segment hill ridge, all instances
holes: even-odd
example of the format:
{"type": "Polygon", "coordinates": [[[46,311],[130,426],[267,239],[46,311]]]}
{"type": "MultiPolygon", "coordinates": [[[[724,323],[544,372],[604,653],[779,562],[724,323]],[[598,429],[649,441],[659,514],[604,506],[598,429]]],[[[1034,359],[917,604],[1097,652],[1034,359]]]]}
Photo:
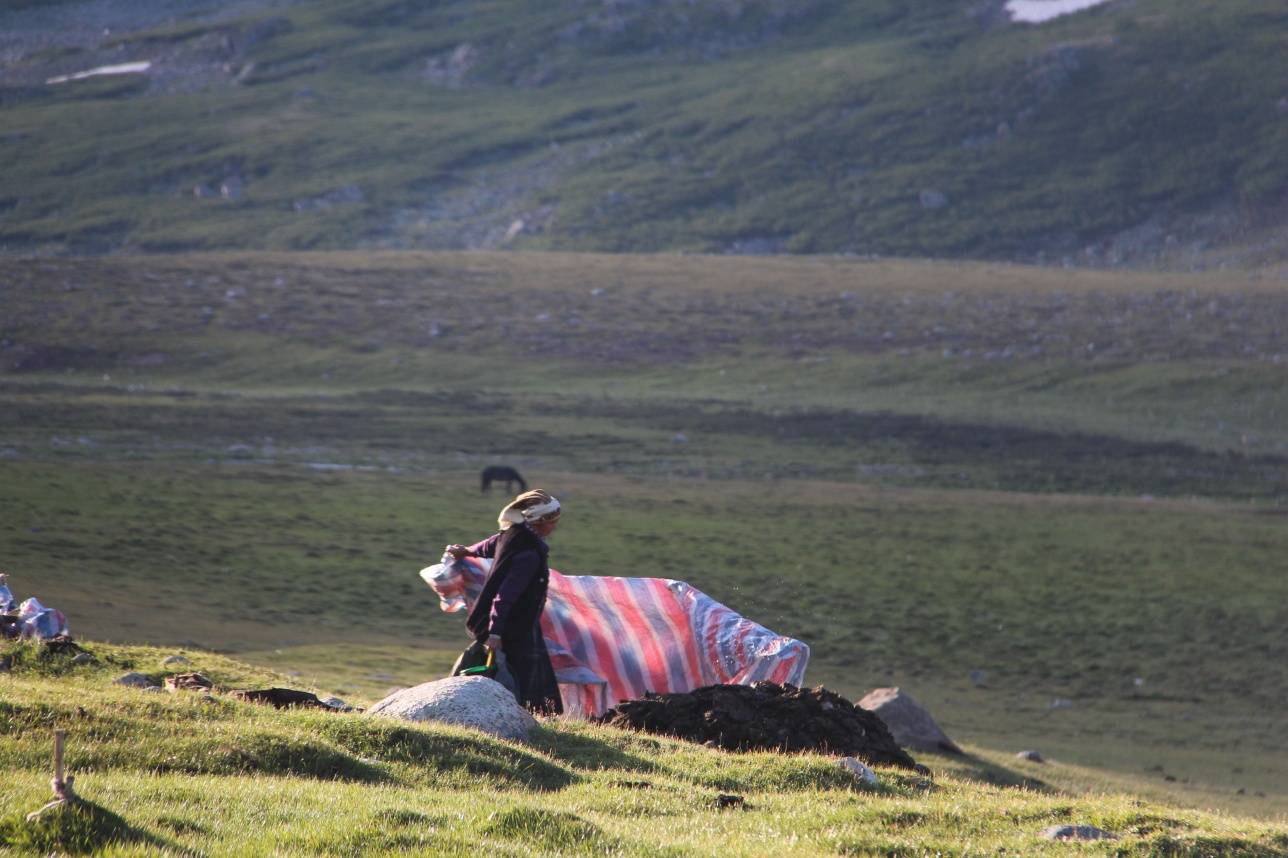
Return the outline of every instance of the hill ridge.
{"type": "Polygon", "coordinates": [[[241,2],[222,9],[196,0],[94,6],[96,23],[120,17],[116,28],[64,27],[88,8],[77,0],[0,12],[1,161],[23,167],[0,174],[0,252],[65,253],[246,248],[465,248],[869,254],[1182,269],[1278,264],[1284,257],[1279,227],[1288,219],[1288,166],[1274,155],[1288,142],[1288,98],[1277,88],[1288,68],[1278,41],[1288,17],[1253,0],[1112,3],[1036,26],[1008,22],[1001,0],[971,3],[743,0],[697,7],[675,0],[645,4],[527,3],[241,2]],[[136,60],[153,63],[147,72],[45,84],[54,77],[136,60]]]}

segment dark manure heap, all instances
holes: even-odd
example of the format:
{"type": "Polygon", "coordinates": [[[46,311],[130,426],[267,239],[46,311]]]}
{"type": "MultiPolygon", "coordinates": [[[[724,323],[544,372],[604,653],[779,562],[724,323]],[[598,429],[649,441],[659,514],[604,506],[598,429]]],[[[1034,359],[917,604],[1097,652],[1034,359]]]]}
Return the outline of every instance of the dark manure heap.
{"type": "Polygon", "coordinates": [[[711,685],[685,693],[647,694],[642,698],[622,702],[596,719],[598,723],[676,737],[733,751],[772,750],[791,752],[816,752],[857,757],[870,764],[888,764],[913,769],[917,763],[895,742],[884,722],[877,715],[856,706],[839,695],[820,686],[811,690],[761,681],[752,685],[711,685]]]}

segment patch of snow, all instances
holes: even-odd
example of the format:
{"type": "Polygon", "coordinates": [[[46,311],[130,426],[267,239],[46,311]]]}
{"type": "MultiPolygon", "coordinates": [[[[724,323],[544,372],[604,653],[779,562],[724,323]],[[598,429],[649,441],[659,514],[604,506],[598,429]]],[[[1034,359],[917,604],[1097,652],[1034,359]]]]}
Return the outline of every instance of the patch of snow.
{"type": "Polygon", "coordinates": [[[1009,0],[1005,6],[1014,21],[1024,23],[1042,23],[1061,16],[1077,12],[1103,4],[1109,0],[1009,0]]]}
{"type": "Polygon", "coordinates": [[[97,76],[147,72],[153,64],[149,61],[141,61],[114,65],[104,66],[72,74],[52,77],[46,80],[46,84],[55,84],[97,76]]]}

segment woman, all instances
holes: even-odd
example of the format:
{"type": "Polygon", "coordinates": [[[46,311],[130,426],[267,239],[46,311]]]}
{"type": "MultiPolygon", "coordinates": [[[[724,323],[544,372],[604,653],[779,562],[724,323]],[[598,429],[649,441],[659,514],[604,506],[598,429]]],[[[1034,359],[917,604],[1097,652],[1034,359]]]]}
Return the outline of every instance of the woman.
{"type": "Polygon", "coordinates": [[[551,715],[562,713],[563,707],[557,683],[540,627],[541,614],[546,602],[549,574],[547,539],[557,526],[561,512],[559,502],[544,490],[536,489],[519,495],[501,511],[498,521],[500,532],[472,546],[451,544],[445,548],[458,561],[467,556],[492,558],[493,565],[479,597],[467,619],[467,629],[491,651],[500,650],[517,685],[519,702],[535,713],[551,715]]]}

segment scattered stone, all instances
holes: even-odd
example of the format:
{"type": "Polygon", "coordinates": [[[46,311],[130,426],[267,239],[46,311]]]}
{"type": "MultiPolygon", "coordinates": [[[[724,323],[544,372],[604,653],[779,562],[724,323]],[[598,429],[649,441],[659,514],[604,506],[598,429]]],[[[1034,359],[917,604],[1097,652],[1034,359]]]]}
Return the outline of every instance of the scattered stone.
{"type": "Polygon", "coordinates": [[[79,666],[95,663],[95,659],[93,655],[87,652],[80,652],[71,659],[71,664],[79,666]]]}
{"type": "Polygon", "coordinates": [[[149,677],[144,674],[136,672],[128,672],[114,680],[114,684],[138,688],[158,687],[149,677]]]}
{"type": "Polygon", "coordinates": [[[713,806],[717,809],[748,809],[749,805],[747,805],[743,796],[731,794],[719,794],[713,802],[713,806]]]}
{"type": "Polygon", "coordinates": [[[1016,754],[1016,758],[1035,763],[1044,763],[1045,761],[1044,757],[1036,750],[1024,750],[1016,754]]]}
{"type": "Polygon", "coordinates": [[[504,739],[524,740],[537,725],[536,719],[518,703],[513,695],[498,682],[480,676],[456,676],[425,683],[399,691],[373,705],[367,714],[411,721],[450,724],[475,728],[504,739]]]}
{"type": "Polygon", "coordinates": [[[1071,708],[1073,705],[1073,701],[1066,698],[1054,698],[1049,705],[1049,709],[1062,709],[1071,708]]]}
{"type": "Polygon", "coordinates": [[[854,757],[845,757],[838,761],[838,766],[854,775],[856,779],[865,784],[875,786],[879,783],[876,773],[870,768],[854,757]]]}
{"type": "Polygon", "coordinates": [[[859,701],[857,705],[878,715],[900,745],[911,748],[961,754],[961,750],[940,728],[928,712],[908,694],[897,687],[874,689],[859,701]]]}
{"type": "Polygon", "coordinates": [[[346,184],[317,196],[293,200],[292,209],[297,213],[329,210],[338,205],[363,202],[366,196],[360,187],[354,184],[346,184]]]}
{"type": "Polygon", "coordinates": [[[881,718],[821,686],[811,690],[761,681],[751,685],[711,685],[687,693],[649,694],[639,699],[622,702],[596,719],[601,724],[673,736],[697,743],[710,743],[729,751],[776,750],[791,752],[809,751],[859,757],[870,764],[894,764],[911,770],[917,763],[901,749],[881,718]]]}
{"type": "Polygon", "coordinates": [[[351,706],[344,700],[336,696],[332,696],[320,701],[326,706],[332,709],[345,712],[355,711],[355,708],[351,706]]]}
{"type": "Polygon", "coordinates": [[[234,201],[242,198],[245,190],[245,181],[239,176],[234,175],[223,180],[220,185],[220,194],[223,198],[234,201]]]}
{"type": "Polygon", "coordinates": [[[185,673],[166,677],[164,681],[166,689],[172,692],[183,690],[200,691],[209,691],[213,689],[213,682],[204,675],[197,673],[185,673]]]}
{"type": "Polygon", "coordinates": [[[247,702],[266,703],[278,708],[304,707],[309,708],[319,708],[335,712],[335,707],[329,706],[312,693],[299,690],[274,687],[273,688],[253,690],[237,690],[230,692],[231,696],[247,702]]]}
{"type": "Polygon", "coordinates": [[[1093,826],[1087,825],[1054,825],[1042,830],[1039,835],[1044,839],[1062,841],[1086,841],[1108,839],[1117,839],[1116,835],[1093,826]]]}
{"type": "Polygon", "coordinates": [[[450,88],[459,88],[465,83],[468,73],[479,60],[479,50],[469,43],[462,43],[449,53],[445,52],[428,58],[423,69],[422,76],[431,83],[450,88]]]}
{"type": "Polygon", "coordinates": [[[974,669],[969,672],[969,677],[973,685],[977,687],[985,687],[987,679],[987,672],[979,669],[974,669]]]}
{"type": "Polygon", "coordinates": [[[190,663],[189,659],[181,655],[172,655],[165,658],[161,661],[162,666],[170,666],[190,663]]]}
{"type": "Polygon", "coordinates": [[[943,192],[932,189],[927,189],[920,192],[919,199],[922,208],[928,210],[936,210],[944,208],[948,205],[948,198],[943,192]]]}

